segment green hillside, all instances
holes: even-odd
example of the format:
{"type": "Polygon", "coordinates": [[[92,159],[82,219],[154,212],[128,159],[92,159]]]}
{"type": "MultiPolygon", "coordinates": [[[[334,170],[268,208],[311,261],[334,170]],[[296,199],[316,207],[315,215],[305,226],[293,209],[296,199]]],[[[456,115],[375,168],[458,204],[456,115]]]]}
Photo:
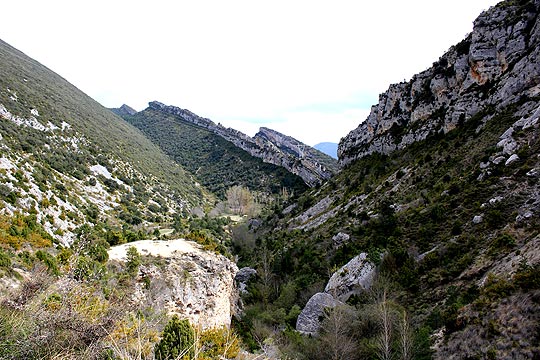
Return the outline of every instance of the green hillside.
{"type": "Polygon", "coordinates": [[[146,109],[132,116],[123,116],[127,121],[139,129],[173,159],[193,174],[207,188],[218,196],[223,198],[227,189],[235,185],[241,185],[257,191],[272,194],[277,194],[285,188],[290,192],[300,193],[307,188],[301,178],[276,165],[265,163],[261,160],[252,156],[225,139],[205,129],[182,120],[180,117],[162,112],[151,108],[146,109]]]}
{"type": "MultiPolygon", "coordinates": [[[[190,176],[172,162],[154,145],[133,127],[127,124],[108,110],[73,86],[61,77],[4,42],[0,41],[0,60],[2,65],[0,69],[0,101],[12,114],[24,117],[29,116],[30,108],[38,109],[41,123],[49,122],[60,127],[63,121],[67,122],[78,132],[90,139],[95,152],[110,153],[120,157],[129,162],[140,171],[155,177],[160,181],[169,184],[184,197],[197,204],[201,199],[200,192],[194,185],[190,176]],[[18,102],[10,99],[11,94],[8,89],[17,94],[18,102]]],[[[12,136],[21,136],[21,138],[13,138],[13,143],[26,144],[25,135],[18,132],[12,136]]]]}

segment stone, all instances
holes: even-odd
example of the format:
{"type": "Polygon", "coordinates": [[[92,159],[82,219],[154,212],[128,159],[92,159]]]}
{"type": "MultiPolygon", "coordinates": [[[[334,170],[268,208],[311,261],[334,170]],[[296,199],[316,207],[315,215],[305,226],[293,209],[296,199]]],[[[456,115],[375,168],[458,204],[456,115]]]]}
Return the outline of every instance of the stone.
{"type": "Polygon", "coordinates": [[[369,261],[366,253],[362,253],[355,257],[333,274],[330,279],[325,288],[325,293],[330,294],[337,299],[344,302],[352,295],[357,295],[369,289],[373,282],[375,274],[375,265],[369,261]]]}
{"type": "Polygon", "coordinates": [[[506,160],[505,165],[506,166],[508,166],[520,160],[518,156],[519,155],[513,154],[506,160]]]}
{"type": "Polygon", "coordinates": [[[523,221],[531,219],[533,217],[533,213],[530,211],[526,211],[522,214],[520,214],[516,216],[516,222],[523,222],[523,221]]]}
{"type": "MultiPolygon", "coordinates": [[[[538,45],[540,24],[537,0],[534,5],[527,8],[505,7],[493,7],[478,17],[474,24],[473,31],[459,45],[451,47],[432,67],[415,75],[408,81],[390,85],[386,91],[379,96],[378,103],[372,106],[370,114],[359,126],[341,139],[338,149],[339,166],[343,167],[361,158],[373,153],[389,154],[440,132],[446,133],[465,123],[475,115],[491,107],[498,111],[516,103],[515,114],[532,114],[521,119],[505,132],[499,143],[505,154],[509,156],[517,151],[517,144],[513,136],[515,130],[538,126],[540,111],[537,102],[519,103],[523,96],[534,97],[540,93],[540,49],[538,45]]],[[[480,119],[483,123],[493,115],[489,114],[480,119]]]]}
{"type": "Polygon", "coordinates": [[[152,256],[166,261],[157,261],[139,269],[139,276],[132,297],[133,302],[144,305],[150,305],[157,311],[164,311],[170,314],[177,314],[181,317],[189,319],[192,324],[207,328],[226,326],[230,326],[232,316],[236,313],[239,296],[234,280],[238,270],[236,265],[224,256],[205,251],[196,243],[180,239],[165,241],[142,240],[111,247],[108,251],[110,260],[125,261],[128,247],[135,247],[141,255],[152,256]]]}
{"type": "Polygon", "coordinates": [[[506,157],[504,156],[497,156],[493,161],[493,163],[497,165],[501,164],[501,163],[506,161],[506,157]]]}
{"type": "Polygon", "coordinates": [[[296,330],[302,334],[307,335],[317,335],[320,328],[320,320],[324,315],[325,308],[333,308],[337,306],[341,306],[345,304],[336,299],[331,295],[327,293],[316,293],[311,297],[298,317],[296,325],[296,330]]]}
{"type": "Polygon", "coordinates": [[[483,216],[479,215],[475,215],[477,216],[474,216],[473,221],[472,219],[473,224],[478,224],[482,223],[483,219],[483,216]]]}
{"type": "Polygon", "coordinates": [[[335,247],[336,249],[340,247],[351,239],[349,235],[345,233],[339,232],[339,233],[332,237],[334,249],[335,247]]]}
{"type": "Polygon", "coordinates": [[[236,274],[235,279],[235,280],[238,285],[238,290],[239,288],[240,293],[247,293],[247,288],[248,284],[252,277],[256,276],[258,272],[254,269],[249,267],[245,267],[240,269],[239,270],[236,274]]]}

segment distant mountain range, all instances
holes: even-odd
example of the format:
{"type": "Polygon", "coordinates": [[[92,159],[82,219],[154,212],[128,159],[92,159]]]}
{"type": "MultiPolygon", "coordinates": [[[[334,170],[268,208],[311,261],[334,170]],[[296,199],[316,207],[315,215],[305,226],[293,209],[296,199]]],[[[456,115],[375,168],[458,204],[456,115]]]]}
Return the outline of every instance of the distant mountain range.
{"type": "MultiPolygon", "coordinates": [[[[171,146],[166,146],[165,142],[174,143],[173,147],[178,148],[191,143],[194,139],[184,136],[186,132],[180,131],[175,137],[168,133],[173,122],[177,126],[181,124],[194,126],[198,129],[211,133],[225,140],[254,157],[260,159],[266,163],[277,165],[298,176],[309,186],[315,186],[332,177],[338,169],[337,161],[333,158],[289,136],[267,128],[261,128],[253,138],[241,132],[231,128],[226,128],[208,119],[197,115],[188,110],[173,106],[168,106],[157,101],[149,102],[149,107],[142,112],[130,115],[126,109],[132,109],[125,105],[115,111],[144,132],[161,146],[170,155],[174,157],[184,157],[186,153],[185,149],[181,154],[176,150],[172,150],[171,146]]],[[[204,162],[199,164],[199,167],[204,167],[204,162]]],[[[234,172],[233,167],[228,170],[234,172]]],[[[219,147],[214,150],[220,151],[219,147]]],[[[215,162],[217,158],[210,161],[215,162]]]]}
{"type": "Polygon", "coordinates": [[[338,144],[337,143],[329,142],[322,142],[315,145],[314,148],[328,155],[337,160],[338,159],[337,152],[338,148],[338,144]]]}

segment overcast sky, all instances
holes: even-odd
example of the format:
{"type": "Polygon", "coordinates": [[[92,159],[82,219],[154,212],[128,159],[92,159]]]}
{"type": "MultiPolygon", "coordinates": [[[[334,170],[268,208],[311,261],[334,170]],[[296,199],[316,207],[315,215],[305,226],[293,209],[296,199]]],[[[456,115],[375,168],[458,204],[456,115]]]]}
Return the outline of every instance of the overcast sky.
{"type": "Polygon", "coordinates": [[[1,4],[0,38],[52,69],[106,107],[118,107],[125,103],[138,110],[144,109],[149,101],[156,100],[183,108],[251,135],[261,126],[270,127],[312,145],[324,141],[336,142],[366,119],[371,107],[390,84],[410,79],[414,74],[426,69],[450,47],[464,38],[472,29],[472,21],[482,12],[498,2],[493,0],[401,0],[355,1],[279,0],[265,1],[249,0],[137,1],[110,0],[76,1],[10,0],[1,4]]]}

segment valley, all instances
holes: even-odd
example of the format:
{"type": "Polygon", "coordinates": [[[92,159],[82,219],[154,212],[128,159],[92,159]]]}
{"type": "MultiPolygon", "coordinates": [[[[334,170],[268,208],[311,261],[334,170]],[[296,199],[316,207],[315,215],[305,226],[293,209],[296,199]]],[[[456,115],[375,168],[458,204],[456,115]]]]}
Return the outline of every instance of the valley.
{"type": "Polygon", "coordinates": [[[4,359],[410,359],[537,359],[540,355],[540,0],[506,0],[478,15],[473,31],[426,69],[405,82],[389,85],[368,117],[339,141],[336,159],[285,134],[263,127],[252,137],[181,108],[153,101],[141,112],[126,105],[107,110],[57,74],[0,40],[0,357],[4,359]]]}

